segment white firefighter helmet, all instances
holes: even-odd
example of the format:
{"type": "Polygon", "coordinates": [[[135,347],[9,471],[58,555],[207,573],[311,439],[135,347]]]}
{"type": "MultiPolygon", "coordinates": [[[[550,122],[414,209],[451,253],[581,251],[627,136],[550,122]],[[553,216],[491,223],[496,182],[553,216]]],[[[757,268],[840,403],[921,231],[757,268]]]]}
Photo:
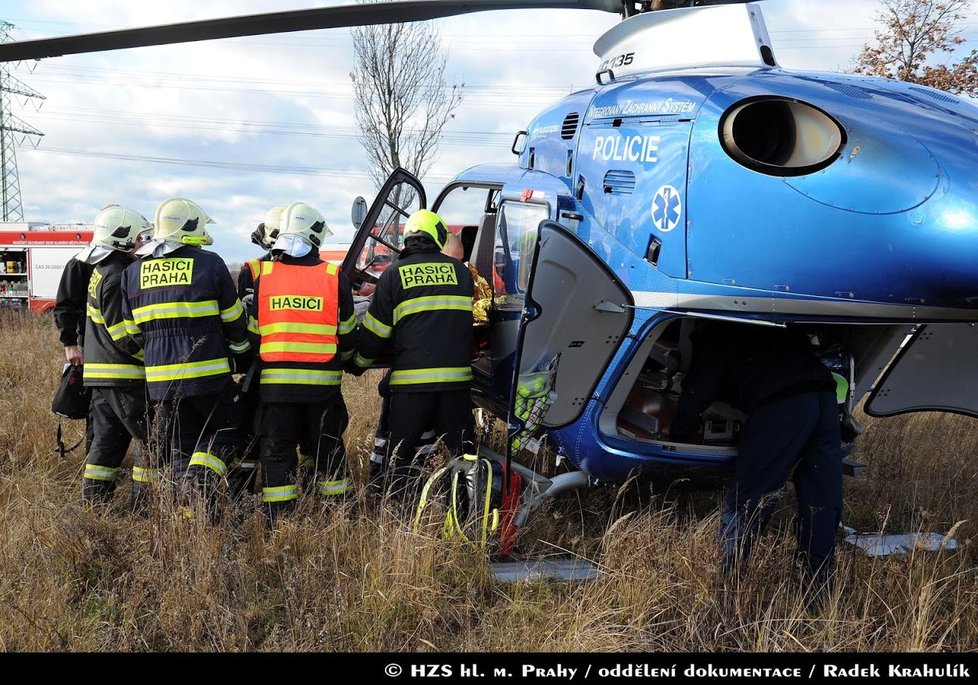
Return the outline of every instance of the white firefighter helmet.
{"type": "Polygon", "coordinates": [[[279,234],[280,221],[283,211],[287,208],[284,206],[276,206],[269,210],[266,214],[263,222],[259,224],[251,236],[253,243],[267,249],[271,248],[279,234]]]}
{"type": "Polygon", "coordinates": [[[110,204],[101,209],[95,219],[93,240],[91,244],[119,251],[127,252],[133,249],[137,244],[139,236],[150,227],[149,221],[139,212],[129,208],[114,204],[110,204]]]}
{"type": "Polygon", "coordinates": [[[151,225],[145,217],[137,211],[115,204],[110,204],[100,210],[94,221],[93,238],[89,246],[77,254],[75,259],[93,264],[97,264],[114,251],[129,252],[138,246],[140,235],[146,232],[151,225]]]}
{"type": "Polygon", "coordinates": [[[293,202],[282,211],[278,234],[272,249],[284,252],[294,257],[300,257],[310,252],[312,248],[318,249],[323,243],[324,239],[332,235],[332,231],[328,227],[325,219],[317,209],[305,202],[293,202]]]}
{"type": "Polygon", "coordinates": [[[153,239],[156,243],[168,242],[199,246],[213,244],[213,239],[207,232],[205,226],[213,221],[195,202],[182,198],[171,198],[161,203],[156,211],[153,239]]]}

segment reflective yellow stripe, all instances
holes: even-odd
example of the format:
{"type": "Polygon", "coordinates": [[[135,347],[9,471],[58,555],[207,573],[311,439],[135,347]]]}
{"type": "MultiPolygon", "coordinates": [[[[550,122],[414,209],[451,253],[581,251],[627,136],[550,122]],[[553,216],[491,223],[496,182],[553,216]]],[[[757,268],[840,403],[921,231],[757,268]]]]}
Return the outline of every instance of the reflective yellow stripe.
{"type": "Polygon", "coordinates": [[[335,354],[338,347],[334,344],[287,342],[262,342],[260,346],[260,354],[264,355],[270,353],[298,353],[321,354],[335,354]]]}
{"type": "Polygon", "coordinates": [[[281,322],[279,323],[267,324],[260,327],[258,332],[262,335],[269,335],[281,333],[297,333],[317,335],[335,335],[337,330],[336,326],[321,324],[314,324],[287,322],[281,322]]]}
{"type": "Polygon", "coordinates": [[[338,273],[339,269],[337,265],[331,263],[327,263],[326,270],[328,275],[335,275],[338,273]]]}
{"type": "Polygon", "coordinates": [[[403,317],[423,312],[452,310],[450,311],[472,311],[472,298],[465,296],[449,296],[430,296],[415,298],[399,304],[394,310],[394,322],[395,326],[403,317]]]}
{"type": "Polygon", "coordinates": [[[133,310],[133,316],[136,324],[140,324],[155,320],[182,318],[192,318],[221,315],[217,300],[208,300],[197,302],[173,302],[149,305],[142,307],[133,310]]]}
{"type": "Polygon", "coordinates": [[[260,265],[261,261],[258,259],[248,260],[247,264],[251,272],[252,277],[253,281],[259,275],[260,269],[260,265]]]}
{"type": "Polygon", "coordinates": [[[88,317],[92,319],[93,322],[101,324],[104,324],[105,322],[100,310],[88,302],[86,312],[88,317]]]}
{"type": "Polygon", "coordinates": [[[124,319],[123,324],[124,322],[126,332],[131,336],[138,335],[142,332],[132,319],[124,319]]]}
{"type": "Polygon", "coordinates": [[[342,371],[302,369],[283,369],[269,368],[261,370],[260,379],[261,384],[286,384],[309,385],[340,385],[342,380],[342,371]]]}
{"type": "Polygon", "coordinates": [[[339,334],[343,335],[347,334],[351,332],[355,329],[357,322],[357,318],[355,313],[346,320],[340,323],[339,328],[339,334]]]}
{"type": "Polygon", "coordinates": [[[343,480],[331,481],[319,481],[317,485],[319,494],[325,496],[332,496],[341,495],[347,493],[349,489],[349,479],[341,479],[343,480]]]}
{"type": "Polygon", "coordinates": [[[234,321],[244,314],[245,312],[240,300],[235,300],[234,304],[230,307],[220,311],[220,316],[223,322],[228,322],[234,321]]]}
{"type": "Polygon", "coordinates": [[[247,328],[250,333],[258,334],[260,333],[257,320],[254,316],[249,316],[248,320],[248,324],[247,328]]]}
{"type": "Polygon", "coordinates": [[[271,274],[274,266],[274,262],[270,261],[261,262],[261,275],[266,275],[271,274]]]}
{"type": "Polygon", "coordinates": [[[473,377],[471,367],[450,367],[393,371],[391,375],[391,385],[400,385],[456,382],[471,381],[473,377]]]}
{"type": "Polygon", "coordinates": [[[223,357],[218,359],[146,367],[146,377],[148,382],[162,382],[180,380],[218,375],[224,373],[230,373],[230,366],[227,358],[223,357]]]}
{"type": "Polygon", "coordinates": [[[231,351],[237,354],[245,352],[251,349],[251,345],[249,341],[245,340],[245,341],[238,343],[229,342],[228,346],[231,351]]]}
{"type": "Polygon", "coordinates": [[[366,358],[362,356],[358,351],[355,355],[354,360],[355,364],[363,368],[368,368],[374,363],[375,359],[373,358],[366,358]]]}
{"type": "Polygon", "coordinates": [[[392,333],[392,327],[384,324],[375,318],[369,311],[364,318],[363,323],[364,328],[369,330],[382,339],[386,339],[390,337],[392,333]]]}
{"type": "Polygon", "coordinates": [[[118,469],[94,464],[86,464],[85,468],[84,479],[103,481],[112,481],[115,479],[118,469]]]}
{"type": "Polygon", "coordinates": [[[144,380],[146,377],[145,367],[138,365],[99,363],[90,362],[83,365],[83,380],[106,379],[129,379],[144,380]]]}
{"type": "Polygon", "coordinates": [[[354,350],[349,350],[342,352],[340,356],[343,361],[346,361],[352,358],[354,354],[354,350]]]}
{"type": "Polygon", "coordinates": [[[294,500],[298,498],[298,490],[296,485],[288,485],[284,486],[263,488],[263,502],[281,502],[294,500]]]}
{"type": "Polygon", "coordinates": [[[194,452],[189,464],[191,466],[204,466],[212,470],[220,476],[224,476],[227,471],[227,466],[220,458],[205,452],[194,452]]]}
{"type": "Polygon", "coordinates": [[[159,480],[160,476],[160,473],[158,469],[153,469],[137,467],[134,466],[132,472],[132,480],[138,482],[151,482],[159,480]]]}
{"type": "Polygon", "coordinates": [[[110,337],[114,341],[119,341],[127,336],[127,324],[124,320],[111,326],[107,326],[106,329],[110,337]]]}

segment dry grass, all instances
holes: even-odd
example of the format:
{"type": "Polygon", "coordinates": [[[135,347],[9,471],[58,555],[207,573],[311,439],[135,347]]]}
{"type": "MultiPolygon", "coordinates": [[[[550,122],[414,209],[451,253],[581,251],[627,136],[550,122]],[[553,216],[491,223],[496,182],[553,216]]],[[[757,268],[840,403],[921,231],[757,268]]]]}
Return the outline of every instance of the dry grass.
{"type": "MultiPolygon", "coordinates": [[[[718,552],[715,540],[717,492],[695,492],[662,485],[654,491],[599,491],[564,496],[536,517],[521,546],[526,555],[578,554],[601,562],[602,579],[586,584],[502,584],[493,580],[485,560],[459,544],[412,532],[394,506],[367,515],[356,501],[330,513],[305,500],[297,516],[269,534],[253,500],[212,529],[174,515],[165,504],[143,520],[126,515],[121,501],[105,512],[91,512],[80,503],[81,454],[73,453],[63,460],[52,451],[56,420],[48,409],[60,366],[60,350],[50,322],[0,312],[0,540],[0,649],[7,651],[271,650],[548,651],[577,650],[650,651],[878,651],[978,649],[978,586],[973,539],[977,504],[974,420],[940,415],[869,421],[857,455],[872,466],[866,479],[847,482],[846,522],[862,530],[948,530],[958,523],[959,552],[873,559],[842,545],[836,594],[821,614],[808,614],[800,603],[791,561],[789,496],[754,559],[754,573],[738,587],[732,607],[725,606],[717,580],[718,552]]],[[[376,415],[375,374],[343,381],[352,421],[347,438],[355,474],[363,475],[376,415]]],[[[80,435],[80,421],[69,426],[69,437],[80,435]]]]}

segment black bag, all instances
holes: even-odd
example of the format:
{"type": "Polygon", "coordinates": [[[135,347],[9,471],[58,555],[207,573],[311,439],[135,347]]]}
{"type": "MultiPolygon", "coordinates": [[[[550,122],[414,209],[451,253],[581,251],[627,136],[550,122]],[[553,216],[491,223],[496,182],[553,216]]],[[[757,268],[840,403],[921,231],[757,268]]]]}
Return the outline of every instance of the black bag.
{"type": "Polygon", "coordinates": [[[82,367],[66,364],[63,373],[59,386],[55,394],[52,406],[53,413],[69,419],[83,419],[87,417],[91,400],[91,389],[84,387],[82,367]]]}

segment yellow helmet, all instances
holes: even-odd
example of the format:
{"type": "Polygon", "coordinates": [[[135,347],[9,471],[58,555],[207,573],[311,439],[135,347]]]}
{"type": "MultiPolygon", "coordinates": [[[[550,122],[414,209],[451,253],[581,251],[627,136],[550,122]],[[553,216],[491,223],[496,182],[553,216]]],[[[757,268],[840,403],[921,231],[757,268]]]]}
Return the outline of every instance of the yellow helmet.
{"type": "Polygon", "coordinates": [[[405,225],[404,232],[404,237],[407,238],[412,235],[425,234],[431,237],[440,249],[444,248],[447,241],[449,233],[446,225],[442,219],[438,215],[431,211],[426,209],[422,209],[412,214],[408,219],[405,225]]]}
{"type": "Polygon", "coordinates": [[[158,242],[173,242],[196,246],[209,245],[213,244],[213,238],[206,232],[205,225],[214,221],[194,202],[183,198],[170,198],[159,205],[156,211],[154,232],[153,239],[158,242]]]}

